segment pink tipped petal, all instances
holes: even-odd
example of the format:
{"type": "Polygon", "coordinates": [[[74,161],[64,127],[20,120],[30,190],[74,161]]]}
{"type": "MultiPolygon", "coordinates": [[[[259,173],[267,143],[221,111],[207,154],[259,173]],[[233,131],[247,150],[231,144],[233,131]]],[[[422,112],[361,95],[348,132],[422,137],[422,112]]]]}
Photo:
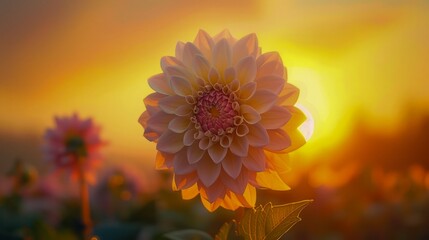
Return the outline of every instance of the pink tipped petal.
{"type": "Polygon", "coordinates": [[[270,141],[268,145],[264,147],[266,150],[273,151],[278,152],[276,151],[281,151],[291,146],[291,140],[286,132],[280,129],[276,129],[272,130],[267,130],[269,137],[270,141]]]}
{"type": "Polygon", "coordinates": [[[193,61],[196,55],[202,55],[202,54],[198,48],[193,44],[189,42],[185,44],[183,52],[183,60],[184,64],[190,67],[193,65],[193,61]]]}
{"type": "Polygon", "coordinates": [[[173,179],[172,186],[175,191],[182,189],[186,189],[194,185],[198,180],[198,176],[195,171],[192,173],[183,175],[175,174],[174,173],[173,179]]]}
{"type": "Polygon", "coordinates": [[[215,43],[217,43],[222,40],[226,40],[227,41],[231,44],[235,42],[235,40],[231,34],[228,29],[224,29],[223,31],[213,37],[213,41],[214,39],[215,43]]]}
{"type": "Polygon", "coordinates": [[[222,166],[224,170],[231,178],[236,179],[239,175],[241,171],[242,167],[242,159],[229,153],[230,154],[227,154],[225,158],[222,162],[222,166]]]}
{"type": "Polygon", "coordinates": [[[258,123],[252,125],[248,125],[249,128],[249,132],[247,136],[248,141],[250,146],[258,147],[262,147],[265,146],[270,143],[270,139],[266,129],[262,127],[262,125],[258,123]]]}
{"type": "Polygon", "coordinates": [[[226,69],[224,73],[224,83],[227,84],[231,83],[236,77],[236,73],[235,68],[231,67],[230,67],[226,69]]]}
{"type": "Polygon", "coordinates": [[[232,141],[232,137],[228,135],[223,135],[220,139],[220,143],[222,147],[227,148],[231,147],[230,146],[232,141]]]}
{"type": "Polygon", "coordinates": [[[194,143],[195,139],[194,134],[198,131],[192,128],[185,132],[183,141],[185,146],[190,146],[194,143]]]}
{"type": "Polygon", "coordinates": [[[214,43],[213,39],[204,31],[200,29],[194,41],[194,44],[197,46],[207,59],[211,59],[211,54],[214,43]]]}
{"type": "Polygon", "coordinates": [[[157,131],[162,132],[166,129],[169,123],[174,117],[174,115],[168,114],[167,114],[164,112],[160,111],[158,112],[152,116],[149,117],[148,122],[147,124],[153,129],[157,131]]]}
{"type": "MultiPolygon", "coordinates": [[[[145,129],[147,126],[147,122],[149,118],[149,115],[148,111],[146,111],[142,113],[139,118],[138,121],[142,126],[145,129]]],[[[48,130],[47,133],[49,133],[48,130]]]]}
{"type": "Polygon", "coordinates": [[[205,157],[207,158],[203,158],[200,162],[198,162],[197,170],[198,176],[203,184],[207,187],[211,186],[217,179],[219,176],[221,170],[221,166],[222,165],[213,163],[213,162],[209,157],[205,157]]]}
{"type": "Polygon", "coordinates": [[[290,106],[295,104],[299,96],[299,89],[296,87],[288,83],[285,83],[285,85],[278,98],[277,103],[280,105],[286,106],[290,106]]]}
{"type": "Polygon", "coordinates": [[[219,82],[220,78],[219,80],[219,75],[218,71],[214,68],[211,68],[209,72],[209,74],[208,78],[209,82],[213,85],[219,82]]]}
{"type": "Polygon", "coordinates": [[[193,70],[197,76],[201,77],[203,79],[207,79],[210,69],[210,64],[207,60],[206,58],[201,55],[195,55],[194,59],[193,60],[193,70]]]}
{"type": "Polygon", "coordinates": [[[210,147],[211,147],[213,143],[212,142],[209,137],[204,137],[200,140],[199,145],[200,149],[205,150],[206,150],[210,147]]]}
{"type": "Polygon", "coordinates": [[[188,79],[190,83],[195,84],[196,82],[195,75],[192,73],[190,68],[189,70],[183,67],[179,66],[170,66],[168,67],[167,67],[165,71],[164,71],[168,78],[170,78],[173,76],[182,77],[180,78],[188,79]]]}
{"type": "Polygon", "coordinates": [[[245,158],[243,158],[243,164],[248,170],[258,172],[264,171],[266,168],[266,158],[264,152],[261,148],[256,148],[250,147],[248,156],[245,158]]]}
{"type": "Polygon", "coordinates": [[[261,115],[261,119],[260,124],[266,129],[275,129],[280,128],[286,124],[291,118],[292,115],[290,111],[284,107],[277,106],[273,106],[270,110],[262,114],[261,115]]]}
{"type": "Polygon", "coordinates": [[[190,122],[189,118],[183,117],[176,117],[170,121],[167,128],[176,133],[181,133],[185,132],[188,128],[190,124],[190,122]]]}
{"type": "Polygon", "coordinates": [[[222,39],[215,45],[212,58],[213,58],[213,63],[215,67],[216,67],[220,74],[223,74],[226,68],[227,69],[230,65],[231,67],[231,51],[230,46],[227,41],[226,39],[222,39]]]}
{"type": "Polygon", "coordinates": [[[166,97],[166,95],[155,92],[150,94],[146,97],[145,97],[143,101],[146,107],[150,106],[153,107],[158,107],[159,103],[159,100],[165,97],[166,97]]]}
{"type": "Polygon", "coordinates": [[[246,124],[242,124],[238,126],[237,125],[236,132],[237,136],[241,137],[245,136],[249,133],[249,129],[247,125],[246,124]]]}
{"type": "Polygon", "coordinates": [[[176,94],[180,96],[184,97],[188,95],[192,95],[192,87],[188,80],[181,77],[173,76],[172,76],[170,80],[171,87],[176,94]]]}
{"type": "Polygon", "coordinates": [[[282,90],[284,86],[285,82],[283,78],[284,77],[273,75],[269,75],[259,78],[256,79],[257,87],[259,89],[264,89],[274,93],[278,95],[282,90]]]}
{"type": "Polygon", "coordinates": [[[242,100],[247,100],[252,97],[255,93],[257,88],[257,84],[254,82],[249,82],[240,88],[239,97],[242,100]]]}
{"type": "Polygon", "coordinates": [[[170,153],[172,154],[176,153],[184,147],[183,142],[183,134],[178,134],[173,132],[169,130],[166,130],[160,137],[158,140],[157,149],[158,150],[166,153],[170,153]]]}
{"type": "Polygon", "coordinates": [[[162,94],[169,95],[173,95],[174,93],[170,87],[168,82],[164,74],[163,73],[152,76],[148,79],[148,83],[151,88],[155,91],[162,94]]]}
{"type": "Polygon", "coordinates": [[[176,153],[173,159],[173,161],[174,173],[182,175],[187,174],[192,172],[195,171],[195,165],[192,165],[188,163],[187,158],[187,153],[186,149],[184,149],[177,153],[176,153]]]}
{"type": "Polygon", "coordinates": [[[203,157],[205,152],[206,151],[199,148],[198,143],[194,142],[194,144],[190,146],[187,150],[187,157],[189,164],[193,164],[199,162],[203,157]]]}
{"type": "Polygon", "coordinates": [[[241,195],[243,194],[248,184],[249,180],[248,175],[248,171],[244,168],[242,168],[242,170],[239,175],[235,178],[231,178],[230,176],[223,174],[221,179],[223,184],[230,190],[235,193],[241,195]]]}
{"type": "Polygon", "coordinates": [[[185,98],[175,95],[171,95],[173,96],[168,96],[163,98],[159,100],[159,107],[165,112],[170,114],[174,114],[176,110],[184,105],[186,105],[186,101],[185,98]]]}
{"type": "Polygon", "coordinates": [[[260,121],[261,120],[261,116],[255,109],[248,105],[241,105],[241,106],[240,110],[243,117],[246,122],[250,124],[254,124],[260,121]]]}
{"type": "Polygon", "coordinates": [[[227,153],[227,149],[223,147],[218,143],[214,143],[208,150],[209,155],[215,164],[216,163],[220,163],[225,157],[227,153]]]}
{"type": "Polygon", "coordinates": [[[236,42],[233,49],[233,62],[236,63],[241,59],[244,57],[249,56],[256,58],[258,53],[258,40],[256,34],[252,33],[252,34],[247,35],[236,42]]]}
{"type": "Polygon", "coordinates": [[[275,103],[277,99],[277,95],[269,91],[265,90],[257,90],[253,96],[253,97],[248,100],[247,100],[246,104],[252,106],[257,112],[262,113],[263,113],[269,110],[275,103]]]}
{"type": "Polygon", "coordinates": [[[255,60],[253,57],[249,56],[242,59],[237,63],[236,68],[237,74],[237,78],[240,82],[241,84],[245,84],[249,82],[253,82],[255,80],[256,74],[256,65],[255,60]]]}
{"type": "Polygon", "coordinates": [[[241,137],[235,136],[233,139],[233,140],[230,147],[230,151],[234,154],[241,157],[246,157],[248,153],[249,145],[247,138],[248,137],[241,137]]]}
{"type": "Polygon", "coordinates": [[[183,42],[179,41],[178,43],[177,41],[175,52],[175,57],[178,59],[183,60],[183,52],[185,44],[183,42]]]}
{"type": "Polygon", "coordinates": [[[166,68],[172,66],[184,66],[181,60],[173,56],[165,56],[161,58],[161,67],[164,71],[165,69],[166,68]]]}
{"type": "Polygon", "coordinates": [[[277,52],[269,52],[263,54],[257,58],[256,62],[257,68],[257,78],[273,74],[282,77],[284,76],[284,69],[285,69],[280,56],[277,52]]]}
{"type": "Polygon", "coordinates": [[[206,187],[206,191],[207,199],[208,201],[213,203],[214,202],[218,199],[221,198],[223,198],[226,192],[226,190],[223,184],[219,181],[218,181],[209,187],[206,187]]]}
{"type": "Polygon", "coordinates": [[[178,109],[175,109],[174,114],[178,116],[186,116],[190,117],[189,116],[192,112],[192,105],[186,104],[187,105],[183,105],[176,108],[178,109]]]}

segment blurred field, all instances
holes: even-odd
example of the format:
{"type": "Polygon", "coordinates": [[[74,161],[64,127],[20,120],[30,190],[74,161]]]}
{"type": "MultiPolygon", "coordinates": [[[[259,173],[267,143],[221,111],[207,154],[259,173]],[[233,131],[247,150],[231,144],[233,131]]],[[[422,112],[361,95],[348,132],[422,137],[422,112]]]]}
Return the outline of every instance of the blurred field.
{"type": "MultiPolygon", "coordinates": [[[[0,4],[0,165],[1,172],[0,193],[3,208],[10,205],[11,185],[6,174],[18,158],[28,166],[33,166],[39,177],[31,187],[20,193],[22,206],[14,206],[24,214],[31,213],[31,223],[37,222],[53,235],[73,236],[76,204],[73,193],[61,193],[62,187],[41,187],[52,167],[45,163],[40,150],[45,128],[52,126],[53,115],[67,115],[77,111],[83,117],[92,117],[103,126],[102,137],[110,142],[104,153],[106,165],[100,173],[100,183],[92,189],[93,199],[102,198],[105,203],[94,202],[95,220],[102,226],[124,227],[148,236],[172,229],[199,228],[212,233],[233,214],[222,210],[210,215],[196,202],[179,200],[180,195],[169,191],[168,174],[153,173],[155,145],[142,138],[143,131],[137,120],[144,108],[142,100],[151,91],[145,79],[160,71],[159,60],[163,55],[172,55],[177,41],[192,41],[200,28],[214,35],[227,27],[236,38],[255,31],[263,51],[278,51],[288,69],[289,81],[301,89],[299,104],[310,112],[314,121],[313,135],[305,146],[291,155],[290,192],[258,191],[258,201],[281,203],[312,198],[316,201],[303,211],[303,221],[297,224],[285,238],[290,239],[429,239],[429,209],[429,40],[429,1],[299,1],[263,0],[213,1],[129,0],[117,2],[70,2],[40,1],[26,2],[2,0],[0,4]],[[103,188],[103,173],[107,177],[117,166],[132,170],[131,185],[109,184],[107,179],[103,188]],[[55,201],[57,208],[49,219],[39,218],[50,204],[45,201],[55,201]],[[56,233],[52,226],[61,226],[56,233]],[[125,190],[114,190],[121,185],[125,190]]],[[[19,229],[21,235],[30,230],[19,229]]]]}

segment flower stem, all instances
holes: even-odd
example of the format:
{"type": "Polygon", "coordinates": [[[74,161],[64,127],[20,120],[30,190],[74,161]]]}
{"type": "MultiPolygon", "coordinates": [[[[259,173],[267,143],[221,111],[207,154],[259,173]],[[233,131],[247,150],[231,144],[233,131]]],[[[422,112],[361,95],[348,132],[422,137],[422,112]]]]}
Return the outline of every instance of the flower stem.
{"type": "Polygon", "coordinates": [[[92,223],[90,213],[90,206],[89,197],[88,184],[87,184],[84,172],[83,159],[79,158],[78,161],[78,172],[79,176],[77,177],[79,178],[81,205],[81,215],[83,226],[83,233],[84,239],[89,239],[92,231],[92,223]]]}

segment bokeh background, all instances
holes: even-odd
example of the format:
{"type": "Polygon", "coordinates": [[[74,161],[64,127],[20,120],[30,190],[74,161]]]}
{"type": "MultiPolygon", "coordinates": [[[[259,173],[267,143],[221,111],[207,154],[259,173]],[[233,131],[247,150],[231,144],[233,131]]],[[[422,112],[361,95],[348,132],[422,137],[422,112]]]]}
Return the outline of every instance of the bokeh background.
{"type": "MultiPolygon", "coordinates": [[[[53,115],[65,116],[75,112],[84,117],[91,117],[103,127],[102,137],[109,142],[104,152],[105,169],[100,171],[100,179],[120,173],[130,181],[135,195],[120,196],[115,204],[106,203],[111,222],[132,222],[134,227],[151,226],[147,232],[139,234],[150,238],[160,225],[166,230],[188,227],[198,228],[213,233],[231,214],[221,210],[208,216],[197,202],[180,202],[180,194],[168,191],[168,175],[154,172],[155,145],[142,138],[143,130],[136,120],[144,110],[142,99],[152,91],[147,84],[147,78],[161,71],[159,64],[161,56],[173,55],[176,41],[192,41],[200,28],[213,35],[227,28],[237,38],[252,32],[257,34],[262,51],[278,51],[288,69],[288,81],[302,89],[298,105],[310,116],[302,130],[309,139],[306,145],[291,155],[290,192],[258,191],[258,202],[286,203],[292,201],[312,198],[316,201],[303,212],[303,221],[297,224],[287,236],[291,239],[429,239],[429,207],[429,1],[339,1],[224,0],[210,1],[187,0],[61,1],[22,1],[0,0],[0,166],[2,177],[0,198],[7,196],[7,175],[18,159],[38,173],[40,182],[53,168],[44,161],[41,149],[44,131],[53,125],[53,115]],[[164,196],[176,198],[176,202],[161,202],[164,196]],[[129,213],[131,206],[143,212],[129,213]]],[[[50,192],[64,192],[64,188],[50,186],[50,192]]],[[[25,208],[37,212],[33,201],[25,208]]],[[[101,183],[92,189],[94,196],[101,187],[101,183]]],[[[98,218],[102,223],[107,217],[101,214],[98,218]]]]}

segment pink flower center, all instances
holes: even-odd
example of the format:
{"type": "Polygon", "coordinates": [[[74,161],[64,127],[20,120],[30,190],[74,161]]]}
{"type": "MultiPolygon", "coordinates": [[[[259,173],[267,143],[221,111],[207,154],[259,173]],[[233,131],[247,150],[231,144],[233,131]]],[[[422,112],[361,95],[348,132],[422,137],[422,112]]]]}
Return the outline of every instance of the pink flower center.
{"type": "Polygon", "coordinates": [[[212,89],[212,90],[205,92],[198,98],[195,111],[195,116],[197,121],[201,127],[203,132],[209,131],[214,134],[219,135],[226,131],[229,128],[234,127],[234,117],[237,116],[237,111],[234,110],[234,103],[235,101],[231,99],[229,94],[225,94],[221,91],[212,89]]]}

